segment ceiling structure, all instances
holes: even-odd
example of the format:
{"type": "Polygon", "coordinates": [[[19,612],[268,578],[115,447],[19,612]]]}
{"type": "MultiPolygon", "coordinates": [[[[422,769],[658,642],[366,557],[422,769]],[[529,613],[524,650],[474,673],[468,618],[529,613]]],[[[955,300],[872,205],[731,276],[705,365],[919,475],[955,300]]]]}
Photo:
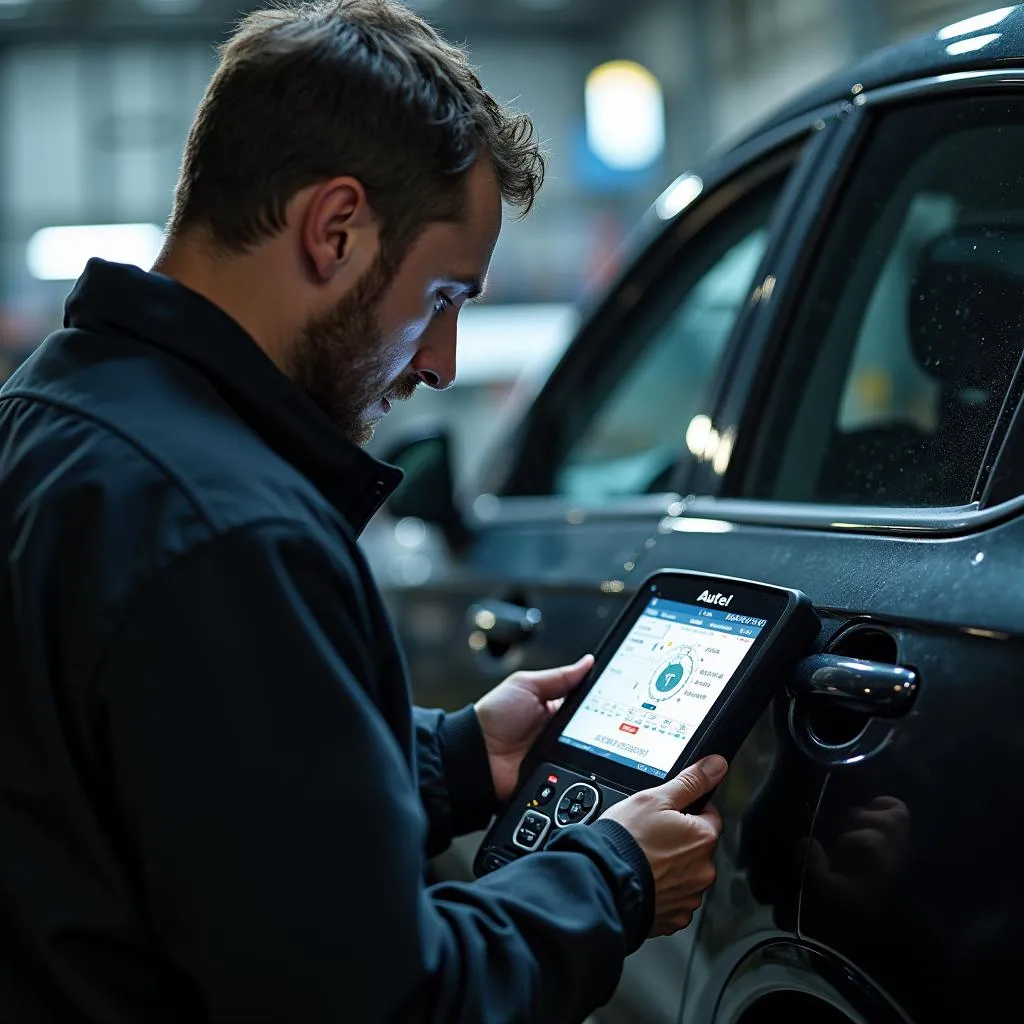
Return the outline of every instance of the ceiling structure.
{"type": "MultiPolygon", "coordinates": [[[[220,38],[248,5],[235,0],[0,0],[0,44],[49,40],[136,38],[220,38]]],[[[621,0],[412,0],[407,4],[420,12],[450,38],[497,38],[510,41],[533,38],[580,40],[606,38],[620,26],[625,12],[621,0]]],[[[631,18],[639,9],[654,4],[658,0],[635,0],[627,7],[631,18]]]]}

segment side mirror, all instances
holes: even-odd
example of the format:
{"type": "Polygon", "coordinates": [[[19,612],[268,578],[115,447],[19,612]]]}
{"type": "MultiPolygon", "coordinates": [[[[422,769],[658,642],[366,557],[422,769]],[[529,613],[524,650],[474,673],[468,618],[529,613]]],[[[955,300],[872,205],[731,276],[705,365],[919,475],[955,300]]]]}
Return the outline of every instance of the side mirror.
{"type": "Polygon", "coordinates": [[[464,545],[470,533],[464,517],[455,500],[453,462],[450,436],[443,428],[403,438],[393,445],[384,456],[384,460],[405,471],[405,478],[387,503],[388,513],[397,518],[413,517],[439,527],[452,548],[457,549],[464,545]]]}

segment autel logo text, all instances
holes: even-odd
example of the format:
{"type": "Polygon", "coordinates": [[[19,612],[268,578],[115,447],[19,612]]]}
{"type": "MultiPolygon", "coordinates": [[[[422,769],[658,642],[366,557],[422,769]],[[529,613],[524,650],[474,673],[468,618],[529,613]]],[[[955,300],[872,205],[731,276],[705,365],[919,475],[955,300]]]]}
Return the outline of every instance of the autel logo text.
{"type": "Polygon", "coordinates": [[[704,590],[696,601],[723,607],[728,607],[732,602],[734,595],[712,594],[708,590],[704,590]]]}

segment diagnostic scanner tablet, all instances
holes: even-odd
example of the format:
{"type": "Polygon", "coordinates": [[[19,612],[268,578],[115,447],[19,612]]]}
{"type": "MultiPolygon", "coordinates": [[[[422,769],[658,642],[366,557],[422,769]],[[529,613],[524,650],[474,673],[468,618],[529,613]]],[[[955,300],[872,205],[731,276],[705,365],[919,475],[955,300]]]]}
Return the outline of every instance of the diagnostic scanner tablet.
{"type": "Polygon", "coordinates": [[[591,822],[606,808],[636,791],[657,785],[707,754],[717,753],[731,760],[785,679],[784,673],[806,652],[821,627],[807,597],[800,592],[755,582],[667,569],[646,579],[595,651],[595,663],[588,676],[567,699],[523,761],[518,791],[496,818],[477,855],[473,868],[478,877],[542,847],[558,829],[591,822]]]}

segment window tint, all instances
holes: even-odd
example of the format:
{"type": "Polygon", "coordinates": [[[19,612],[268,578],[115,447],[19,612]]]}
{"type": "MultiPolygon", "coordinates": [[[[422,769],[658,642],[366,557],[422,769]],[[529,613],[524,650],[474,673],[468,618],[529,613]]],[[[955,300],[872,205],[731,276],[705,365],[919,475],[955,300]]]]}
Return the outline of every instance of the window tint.
{"type": "Polygon", "coordinates": [[[986,452],[1024,345],[1024,177],[1020,169],[1024,140],[1024,106],[1017,100],[992,98],[917,105],[885,116],[875,130],[834,215],[788,341],[788,349],[742,492],[748,496],[792,501],[913,507],[965,505],[974,499],[986,452]]]}
{"type": "Polygon", "coordinates": [[[645,291],[644,298],[623,321],[620,333],[607,338],[604,352],[585,354],[578,379],[586,382],[561,409],[561,453],[553,465],[553,493],[589,502],[668,489],[680,453],[685,451],[684,438],[691,419],[704,407],[729,334],[749,293],[767,242],[766,225],[784,179],[773,178],[720,214],[670,257],[667,268],[645,291]]]}

